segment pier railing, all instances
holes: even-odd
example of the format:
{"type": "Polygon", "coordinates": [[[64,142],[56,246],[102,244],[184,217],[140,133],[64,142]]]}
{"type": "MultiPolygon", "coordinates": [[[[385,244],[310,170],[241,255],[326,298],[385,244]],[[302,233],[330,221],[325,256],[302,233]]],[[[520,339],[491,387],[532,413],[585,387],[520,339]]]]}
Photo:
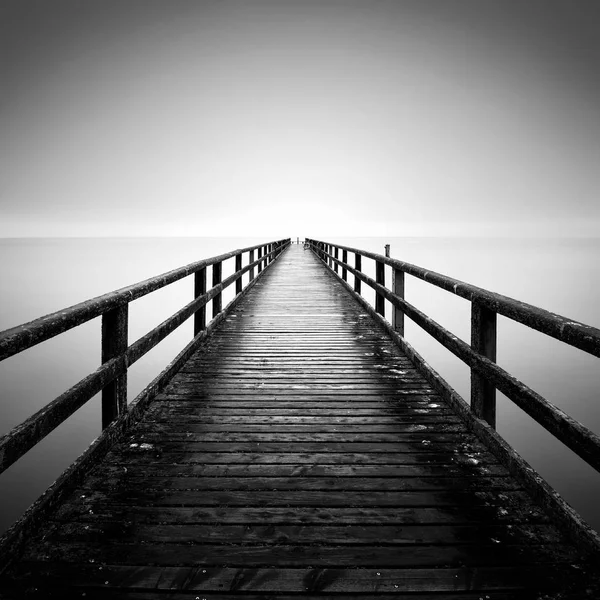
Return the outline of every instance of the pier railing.
{"type": "Polygon", "coordinates": [[[212,301],[212,325],[223,314],[222,293],[227,287],[235,283],[236,296],[232,303],[256,281],[255,272],[259,275],[275,260],[291,240],[285,239],[237,250],[190,264],[124,288],[99,296],[0,333],[0,361],[98,317],[102,318],[101,358],[102,365],[25,421],[0,438],[0,474],[98,393],[102,392],[101,408],[103,429],[127,413],[127,369],[188,319],[194,315],[194,339],[182,353],[135,399],[137,404],[155,394],[170,375],[207,331],[206,306],[212,301]],[[129,303],[193,274],[195,283],[193,300],[138,340],[128,344],[128,317],[129,303]],[[222,263],[229,259],[235,259],[235,273],[222,280],[222,263]],[[212,287],[207,290],[207,269],[212,266],[212,287]],[[242,276],[249,272],[248,282],[243,289],[242,276]],[[248,255],[248,264],[242,267],[244,253],[248,255]]]}
{"type": "Polygon", "coordinates": [[[497,314],[502,315],[590,354],[600,357],[600,330],[539,308],[414,265],[375,253],[322,241],[306,239],[311,248],[322,261],[346,283],[349,271],[354,277],[353,292],[360,297],[363,282],[375,291],[374,314],[384,317],[386,299],[393,306],[390,330],[404,337],[404,315],[408,317],[471,368],[471,409],[475,416],[486,421],[491,427],[495,427],[496,415],[496,389],[501,392],[595,469],[600,472],[600,437],[554,405],[496,364],[496,330],[497,314]],[[406,300],[404,296],[405,274],[413,276],[471,302],[471,345],[467,344],[406,300]],[[375,280],[362,272],[362,257],[375,261],[375,280]],[[392,268],[391,287],[385,285],[385,264],[392,268]],[[354,254],[354,267],[348,263],[348,253],[354,254]]]}

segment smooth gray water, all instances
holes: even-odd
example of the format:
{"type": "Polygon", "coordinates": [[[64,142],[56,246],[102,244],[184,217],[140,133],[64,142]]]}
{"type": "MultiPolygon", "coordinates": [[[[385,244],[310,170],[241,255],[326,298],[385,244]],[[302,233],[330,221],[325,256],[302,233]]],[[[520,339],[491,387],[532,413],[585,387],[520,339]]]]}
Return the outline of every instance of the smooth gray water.
{"type": "MultiPolygon", "coordinates": [[[[199,259],[268,240],[233,238],[128,238],[120,239],[0,239],[0,329],[4,329],[114,289],[199,259]]],[[[600,327],[600,240],[405,238],[333,238],[329,241],[383,253],[384,243],[390,243],[392,256],[530,303],[594,326],[600,327]]],[[[600,372],[597,359],[500,317],[498,336],[498,363],[594,431],[600,431],[600,372]]],[[[0,363],[0,434],[9,430],[100,365],[100,323],[98,319],[0,363]]],[[[0,477],[0,531],[10,525],[26,508],[100,432],[99,405],[97,396],[0,477]]],[[[600,530],[600,476],[500,394],[498,409],[498,430],[596,528],[600,530]]],[[[464,340],[470,340],[470,303],[408,276],[405,297],[464,340]]],[[[193,282],[185,280],[132,303],[130,314],[130,341],[134,341],[191,299],[193,282]]],[[[469,394],[469,369],[408,320],[405,334],[412,345],[467,399],[469,394]]],[[[133,398],[191,338],[191,323],[185,324],[129,370],[129,398],[133,398]]],[[[363,259],[363,270],[373,273],[372,261],[363,259]]],[[[224,277],[233,271],[233,260],[224,264],[224,277]]],[[[233,297],[230,290],[223,301],[233,297]]],[[[364,293],[372,302],[373,294],[364,293]]]]}

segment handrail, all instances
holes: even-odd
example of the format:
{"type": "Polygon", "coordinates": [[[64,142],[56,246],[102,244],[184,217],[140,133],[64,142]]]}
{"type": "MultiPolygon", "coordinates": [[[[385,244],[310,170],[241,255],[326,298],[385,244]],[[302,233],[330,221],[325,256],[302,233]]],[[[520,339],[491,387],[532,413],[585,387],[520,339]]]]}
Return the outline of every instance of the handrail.
{"type": "Polygon", "coordinates": [[[102,423],[103,429],[127,409],[126,370],[194,314],[194,336],[206,327],[206,305],[213,300],[213,319],[221,312],[221,292],[230,285],[236,282],[236,296],[242,292],[242,278],[245,273],[250,272],[248,286],[254,279],[255,267],[259,277],[291,242],[289,238],[234,251],[190,264],[138,283],[100,296],[0,333],[0,361],[97,317],[102,315],[102,365],[26,420],[0,438],[0,473],[4,471],[96,394],[102,390],[102,423]],[[189,303],[129,346],[127,339],[128,304],[132,301],[195,273],[195,298],[189,303]],[[235,273],[221,281],[222,261],[235,257],[235,273]],[[206,291],[206,267],[213,265],[213,287],[206,291]],[[242,268],[242,254],[249,252],[249,263],[242,268]],[[258,259],[254,260],[254,250],[258,250],[258,259]]]}
{"type": "Polygon", "coordinates": [[[121,305],[126,304],[197,272],[206,267],[220,263],[239,254],[265,248],[272,244],[283,244],[286,240],[279,241],[239,249],[217,256],[195,262],[175,269],[126,287],[107,293],[14,327],[0,332],[0,361],[7,358],[110,311],[121,305]]]}
{"type": "Polygon", "coordinates": [[[383,300],[388,300],[394,308],[393,326],[403,336],[403,315],[407,316],[471,368],[471,408],[477,417],[484,418],[491,426],[495,426],[495,389],[499,390],[595,469],[600,471],[600,437],[528,387],[496,364],[496,313],[502,314],[596,356],[600,350],[600,330],[568,319],[544,310],[433,272],[434,279],[430,281],[431,272],[414,265],[362,250],[307,239],[314,253],[337,274],[340,265],[343,279],[347,270],[355,276],[355,292],[360,294],[361,281],[376,291],[375,310],[380,315],[384,314],[383,300]],[[404,273],[408,273],[444,289],[472,301],[472,334],[471,345],[461,340],[404,299],[404,273]],[[361,272],[361,256],[376,260],[376,281],[361,272]],[[385,286],[384,263],[394,268],[393,292],[385,286]],[[348,264],[347,251],[355,254],[355,268],[348,264]],[[569,334],[561,337],[567,325],[571,327],[569,334]],[[343,249],[343,258],[339,260],[338,249],[343,249]],[[549,323],[553,333],[547,333],[549,323]]]}
{"type": "Polygon", "coordinates": [[[595,356],[600,357],[600,329],[585,324],[520,301],[409,263],[360,249],[313,240],[308,242],[324,244],[371,259],[394,268],[470,301],[478,301],[484,306],[493,311],[595,356]]]}

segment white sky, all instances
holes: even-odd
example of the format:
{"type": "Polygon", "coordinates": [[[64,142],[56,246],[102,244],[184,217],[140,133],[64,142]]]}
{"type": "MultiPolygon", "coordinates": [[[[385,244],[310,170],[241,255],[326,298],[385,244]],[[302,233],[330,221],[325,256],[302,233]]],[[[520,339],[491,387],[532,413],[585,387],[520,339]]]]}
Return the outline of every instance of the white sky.
{"type": "Polygon", "coordinates": [[[0,4],[0,236],[173,235],[272,235],[276,236],[403,235],[598,235],[600,228],[600,4],[595,0],[523,0],[205,1],[110,0],[66,1],[3,0],[0,4]]]}

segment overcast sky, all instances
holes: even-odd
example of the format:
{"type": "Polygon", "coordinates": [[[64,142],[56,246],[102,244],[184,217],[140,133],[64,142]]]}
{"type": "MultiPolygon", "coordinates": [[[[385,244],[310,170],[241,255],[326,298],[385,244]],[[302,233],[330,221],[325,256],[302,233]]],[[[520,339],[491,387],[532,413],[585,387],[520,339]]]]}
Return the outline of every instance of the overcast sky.
{"type": "Polygon", "coordinates": [[[319,0],[205,0],[0,0],[0,235],[274,235],[278,236],[467,234],[593,235],[600,232],[600,1],[596,0],[319,0]]]}

